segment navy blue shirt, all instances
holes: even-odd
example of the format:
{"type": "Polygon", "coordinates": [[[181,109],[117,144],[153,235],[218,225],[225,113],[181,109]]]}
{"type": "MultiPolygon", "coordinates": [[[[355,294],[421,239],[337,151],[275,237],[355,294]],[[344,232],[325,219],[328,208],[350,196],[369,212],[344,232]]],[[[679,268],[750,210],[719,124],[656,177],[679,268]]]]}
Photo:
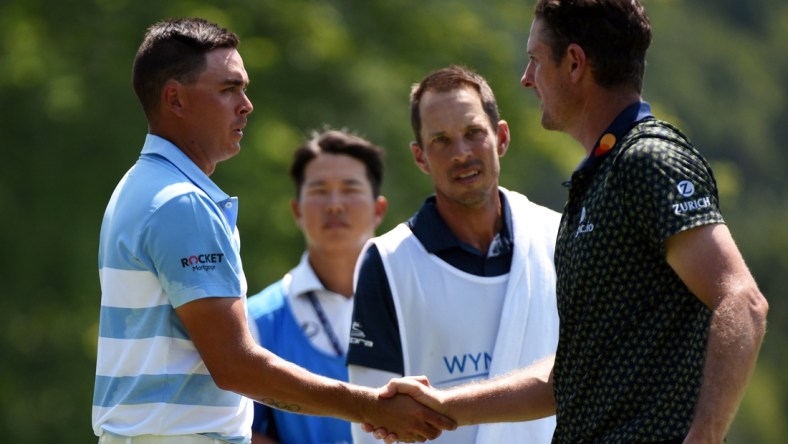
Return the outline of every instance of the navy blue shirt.
{"type": "MultiPolygon", "coordinates": [[[[354,300],[353,328],[348,352],[347,363],[404,375],[401,339],[392,294],[379,251],[375,245],[370,245],[361,262],[354,300]],[[357,321],[364,325],[364,338],[360,337],[356,331],[357,321]],[[374,347],[367,346],[374,343],[374,347]]],[[[511,209],[505,195],[499,191],[501,201],[503,225],[501,231],[495,236],[487,252],[482,252],[457,238],[451,231],[438,212],[434,196],[427,198],[423,205],[406,223],[414,235],[427,251],[455,268],[470,274],[487,277],[508,274],[511,265],[513,245],[511,209]]]]}

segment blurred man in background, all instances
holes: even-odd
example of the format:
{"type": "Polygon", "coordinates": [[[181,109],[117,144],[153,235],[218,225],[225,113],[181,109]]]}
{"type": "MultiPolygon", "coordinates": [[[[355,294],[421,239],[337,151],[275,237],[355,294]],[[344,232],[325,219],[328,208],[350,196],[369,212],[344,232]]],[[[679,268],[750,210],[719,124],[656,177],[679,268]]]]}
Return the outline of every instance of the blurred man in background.
{"type": "MultiPolygon", "coordinates": [[[[365,139],[342,131],[330,130],[315,135],[295,151],[290,173],[296,188],[296,197],[291,203],[292,213],[306,240],[306,252],[302,255],[300,263],[280,280],[249,299],[249,310],[258,330],[261,345],[279,356],[318,374],[344,381],[348,380],[346,358],[353,306],[353,275],[359,254],[382,220],[387,206],[386,200],[380,193],[383,177],[383,150],[365,139]]],[[[311,444],[346,444],[352,442],[350,424],[341,419],[293,414],[255,402],[255,417],[253,425],[253,444],[277,442],[311,444]]]]}

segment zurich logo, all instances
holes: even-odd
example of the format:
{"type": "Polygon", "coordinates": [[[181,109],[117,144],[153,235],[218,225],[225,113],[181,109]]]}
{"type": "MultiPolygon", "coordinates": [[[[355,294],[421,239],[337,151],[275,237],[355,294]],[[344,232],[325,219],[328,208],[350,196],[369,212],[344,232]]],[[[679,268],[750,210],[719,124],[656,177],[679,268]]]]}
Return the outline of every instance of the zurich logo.
{"type": "Polygon", "coordinates": [[[677,186],[677,189],[680,195],[684,197],[688,197],[692,196],[695,192],[695,188],[693,182],[686,180],[680,181],[677,186]]]}

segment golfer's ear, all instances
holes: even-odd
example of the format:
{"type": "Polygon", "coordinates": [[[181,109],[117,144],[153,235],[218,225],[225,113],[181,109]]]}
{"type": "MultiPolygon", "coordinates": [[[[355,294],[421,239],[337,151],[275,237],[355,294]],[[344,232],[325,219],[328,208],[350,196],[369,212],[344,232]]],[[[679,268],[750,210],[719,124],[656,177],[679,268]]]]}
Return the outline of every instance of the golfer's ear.
{"type": "Polygon", "coordinates": [[[421,146],[418,142],[414,141],[410,145],[410,149],[413,155],[414,161],[419,168],[426,174],[430,174],[430,170],[429,165],[425,159],[424,152],[421,146]]]}

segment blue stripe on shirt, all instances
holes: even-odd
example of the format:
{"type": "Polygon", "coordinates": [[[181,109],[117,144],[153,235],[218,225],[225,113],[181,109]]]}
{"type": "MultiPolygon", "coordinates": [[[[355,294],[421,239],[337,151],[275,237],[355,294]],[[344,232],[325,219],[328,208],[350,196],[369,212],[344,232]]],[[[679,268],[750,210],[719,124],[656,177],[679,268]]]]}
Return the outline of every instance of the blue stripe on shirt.
{"type": "Polygon", "coordinates": [[[162,305],[148,308],[125,308],[102,306],[100,312],[100,324],[99,336],[104,338],[121,339],[143,339],[155,337],[170,337],[178,339],[189,339],[180,319],[171,305],[162,305]]]}
{"type": "Polygon", "coordinates": [[[145,375],[121,377],[96,376],[93,406],[109,407],[117,405],[131,405],[157,403],[219,407],[238,407],[240,395],[217,388],[211,376],[203,374],[170,374],[168,375],[145,375]],[[103,394],[102,398],[95,394],[103,394]]]}

